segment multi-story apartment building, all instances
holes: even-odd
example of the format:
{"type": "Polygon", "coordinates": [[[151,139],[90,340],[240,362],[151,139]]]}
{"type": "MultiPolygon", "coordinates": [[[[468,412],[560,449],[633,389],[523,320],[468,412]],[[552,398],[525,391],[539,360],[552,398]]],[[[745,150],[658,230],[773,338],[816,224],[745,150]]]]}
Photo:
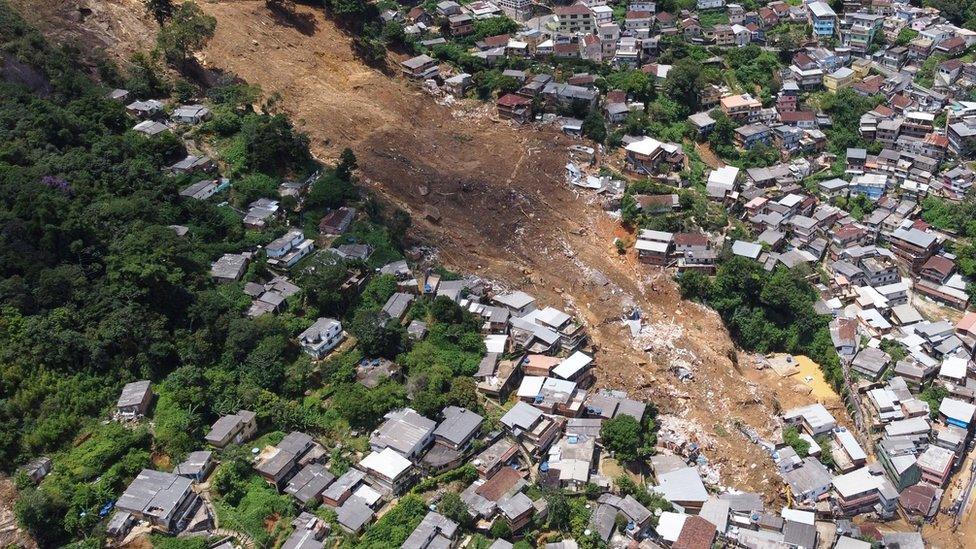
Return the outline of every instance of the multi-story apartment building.
{"type": "Polygon", "coordinates": [[[580,2],[567,6],[562,6],[555,8],[554,12],[556,16],[557,24],[557,33],[564,35],[590,34],[596,32],[596,23],[595,18],[589,7],[580,2]]]}
{"type": "Polygon", "coordinates": [[[820,1],[807,3],[808,17],[808,23],[812,26],[814,35],[818,37],[830,37],[834,34],[837,16],[827,3],[820,1]]]}
{"type": "Polygon", "coordinates": [[[857,55],[863,55],[867,53],[876,33],[881,29],[884,19],[882,15],[859,12],[846,13],[839,23],[841,43],[844,46],[851,48],[851,52],[857,55]]]}

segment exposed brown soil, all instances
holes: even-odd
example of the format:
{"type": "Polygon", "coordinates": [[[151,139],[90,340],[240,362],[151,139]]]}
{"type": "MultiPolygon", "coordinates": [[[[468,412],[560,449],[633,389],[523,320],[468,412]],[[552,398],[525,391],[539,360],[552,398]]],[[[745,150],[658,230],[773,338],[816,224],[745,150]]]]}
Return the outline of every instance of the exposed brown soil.
{"type": "Polygon", "coordinates": [[[118,61],[127,61],[133,53],[151,49],[155,43],[156,25],[147,14],[142,0],[5,0],[29,22],[44,33],[53,43],[78,46],[81,51],[96,56],[103,56],[118,61]]]}
{"type": "Polygon", "coordinates": [[[18,527],[13,507],[17,492],[12,479],[5,476],[0,476],[0,547],[18,547],[32,549],[38,547],[32,538],[18,527]]]}

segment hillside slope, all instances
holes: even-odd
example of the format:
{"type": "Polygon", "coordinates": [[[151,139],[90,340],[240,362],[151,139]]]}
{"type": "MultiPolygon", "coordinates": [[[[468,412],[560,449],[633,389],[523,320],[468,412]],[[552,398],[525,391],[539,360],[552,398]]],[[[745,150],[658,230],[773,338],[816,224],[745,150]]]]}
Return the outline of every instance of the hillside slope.
{"type": "Polygon", "coordinates": [[[425,240],[438,247],[441,261],[467,272],[476,272],[539,296],[544,302],[572,307],[589,323],[597,346],[601,385],[626,388],[659,404],[663,413],[690,418],[704,443],[716,445],[707,455],[722,464],[722,482],[770,492],[773,476],[768,458],[737,434],[716,437],[713,426],[735,416],[763,430],[775,410],[775,396],[747,382],[733,366],[734,347],[716,314],[681,300],[671,279],[639,267],[632,257],[618,258],[612,246],[615,224],[600,210],[566,187],[564,180],[567,138],[558,134],[491,121],[484,104],[442,107],[416,85],[365,67],[352,53],[349,38],[323,17],[316,16],[316,30],[311,36],[273,22],[260,2],[220,1],[201,5],[218,20],[217,34],[202,57],[205,63],[228,70],[283,96],[282,105],[312,138],[314,151],[323,158],[333,157],[348,144],[357,152],[363,175],[375,191],[411,213],[425,240]],[[635,349],[630,335],[616,319],[635,305],[644,311],[646,322],[657,325],[655,362],[635,349]],[[682,385],[666,370],[675,359],[693,363],[699,381],[682,385]],[[443,218],[437,225],[423,220],[424,211],[433,205],[443,218]]]}
{"type": "MultiPolygon", "coordinates": [[[[442,263],[535,293],[542,302],[576,311],[587,322],[596,345],[600,385],[628,389],[634,396],[656,402],[666,423],[698,441],[726,485],[778,495],[780,483],[766,454],[731,428],[736,418],[768,435],[776,409],[806,398],[751,371],[738,371],[735,349],[716,313],[681,300],[670,277],[638,265],[632,256],[618,257],[612,245],[617,223],[564,185],[565,147],[573,141],[559,134],[492,121],[488,106],[478,103],[442,107],[417,86],[364,66],[353,54],[350,39],[319,13],[300,7],[314,16],[315,31],[305,33],[274,20],[260,0],[216,0],[199,4],[218,20],[217,34],[199,58],[205,65],[229,71],[283,98],[281,106],[311,138],[313,152],[322,159],[334,158],[344,146],[355,149],[364,179],[377,194],[411,213],[420,238],[438,249],[442,263]],[[647,330],[652,359],[638,347],[618,319],[636,306],[642,310],[647,330]],[[674,364],[689,364],[697,380],[683,384],[668,370],[674,364]],[[434,206],[443,218],[437,224],[424,220],[424,212],[434,206]]],[[[25,12],[26,16],[61,39],[77,38],[86,44],[102,43],[119,58],[143,46],[153,32],[145,19],[126,23],[142,9],[139,0],[108,0],[104,5],[127,14],[116,19],[108,12],[78,22],[64,0],[45,14],[25,12]]]]}

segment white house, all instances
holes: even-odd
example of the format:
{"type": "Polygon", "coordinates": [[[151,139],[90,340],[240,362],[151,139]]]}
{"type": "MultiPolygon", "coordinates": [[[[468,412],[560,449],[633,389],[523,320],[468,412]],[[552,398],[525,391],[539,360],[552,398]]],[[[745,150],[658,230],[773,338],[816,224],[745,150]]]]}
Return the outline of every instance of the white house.
{"type": "Polygon", "coordinates": [[[299,341],[304,351],[311,356],[317,359],[323,358],[342,341],[344,337],[341,323],[335,319],[322,317],[316,320],[314,324],[304,331],[299,336],[299,341]]]}

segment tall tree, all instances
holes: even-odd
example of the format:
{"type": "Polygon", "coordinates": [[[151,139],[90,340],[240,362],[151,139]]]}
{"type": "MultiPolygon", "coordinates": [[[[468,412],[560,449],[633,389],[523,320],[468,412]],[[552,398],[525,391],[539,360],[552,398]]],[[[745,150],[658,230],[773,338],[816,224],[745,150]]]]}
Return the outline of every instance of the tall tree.
{"type": "Polygon", "coordinates": [[[336,173],[339,178],[344,181],[350,181],[353,171],[358,168],[357,157],[351,149],[347,147],[341,153],[336,169],[336,173]]]}
{"type": "Polygon", "coordinates": [[[172,0],[144,0],[144,4],[147,11],[152,15],[159,25],[163,25],[165,21],[171,17],[174,11],[172,0]]]}
{"type": "Polygon", "coordinates": [[[699,104],[699,97],[697,93],[701,86],[702,67],[699,62],[691,58],[681,58],[674,63],[665,80],[663,88],[665,95],[683,105],[692,112],[697,111],[699,104]]]}
{"type": "Polygon", "coordinates": [[[216,19],[206,14],[191,0],[182,4],[173,12],[172,16],[160,31],[158,38],[158,44],[169,62],[184,67],[194,53],[202,49],[213,36],[216,28],[216,19]]]}

